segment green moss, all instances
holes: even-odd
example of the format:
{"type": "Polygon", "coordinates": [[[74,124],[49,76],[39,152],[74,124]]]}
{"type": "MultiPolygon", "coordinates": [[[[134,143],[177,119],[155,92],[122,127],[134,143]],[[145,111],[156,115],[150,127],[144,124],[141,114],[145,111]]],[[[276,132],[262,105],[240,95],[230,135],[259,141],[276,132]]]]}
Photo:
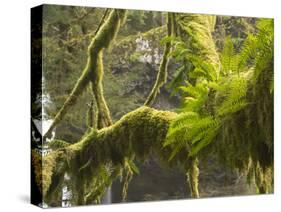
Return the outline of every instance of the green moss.
{"type": "Polygon", "coordinates": [[[55,139],[55,141],[54,139],[51,143],[50,141],[49,148],[51,148],[53,150],[64,148],[70,145],[71,144],[67,142],[62,140],[55,139]]]}
{"type": "MultiPolygon", "coordinates": [[[[64,156],[67,167],[67,171],[71,176],[75,177],[79,176],[79,180],[81,184],[86,184],[92,181],[94,176],[99,175],[100,169],[108,164],[112,164],[118,170],[124,166],[124,160],[136,157],[136,159],[145,159],[152,153],[159,157],[164,163],[168,163],[166,151],[158,151],[161,149],[166,137],[167,131],[171,120],[177,116],[175,113],[167,111],[160,111],[145,106],[127,114],[114,124],[108,127],[97,130],[94,129],[86,135],[83,138],[80,142],[69,146],[61,151],[56,151],[47,156],[44,161],[44,192],[47,192],[52,182],[52,178],[58,175],[53,173],[57,171],[59,159],[63,161],[61,157],[64,156]]],[[[128,186],[131,171],[126,178],[125,185],[126,190],[128,186]]]]}
{"type": "Polygon", "coordinates": [[[93,62],[92,67],[94,68],[93,72],[96,74],[93,74],[91,81],[91,86],[93,95],[95,99],[97,107],[97,128],[99,129],[103,127],[110,126],[112,123],[111,116],[106,102],[103,93],[103,88],[102,84],[103,76],[104,70],[103,72],[102,51],[100,51],[97,55],[93,55],[93,59],[92,57],[93,62]]]}
{"type": "Polygon", "coordinates": [[[63,180],[61,178],[63,177],[65,169],[65,159],[63,151],[55,151],[44,157],[42,159],[42,166],[44,167],[42,170],[42,191],[44,198],[47,198],[47,192],[53,192],[54,188],[56,190],[61,187],[57,185],[63,180]],[[55,186],[53,185],[51,184],[55,184],[55,186]]]}

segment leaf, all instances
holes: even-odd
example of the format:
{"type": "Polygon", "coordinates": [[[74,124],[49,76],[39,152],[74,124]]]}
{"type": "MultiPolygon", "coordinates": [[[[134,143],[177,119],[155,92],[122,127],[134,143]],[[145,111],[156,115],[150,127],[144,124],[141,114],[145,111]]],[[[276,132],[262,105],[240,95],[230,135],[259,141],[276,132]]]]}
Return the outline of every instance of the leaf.
{"type": "Polygon", "coordinates": [[[192,157],[199,153],[199,151],[200,151],[212,142],[213,140],[217,135],[217,131],[219,127],[215,128],[217,129],[210,130],[207,134],[207,136],[206,136],[195,145],[194,144],[191,148],[191,151],[189,153],[189,157],[192,157]]]}

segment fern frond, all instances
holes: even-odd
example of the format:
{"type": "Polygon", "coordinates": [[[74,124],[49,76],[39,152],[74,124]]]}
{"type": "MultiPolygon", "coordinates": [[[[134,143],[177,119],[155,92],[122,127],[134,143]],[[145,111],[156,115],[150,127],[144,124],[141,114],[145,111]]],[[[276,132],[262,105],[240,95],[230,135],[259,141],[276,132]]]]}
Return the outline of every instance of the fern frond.
{"type": "Polygon", "coordinates": [[[223,50],[220,56],[221,60],[222,67],[222,71],[225,76],[227,76],[227,75],[238,71],[238,65],[240,57],[239,54],[236,54],[233,42],[230,36],[226,38],[223,50]]]}
{"type": "Polygon", "coordinates": [[[252,57],[256,54],[257,48],[257,40],[255,36],[251,34],[249,34],[244,42],[242,46],[242,48],[239,54],[238,65],[237,71],[238,69],[238,71],[243,69],[247,64],[252,57]]]}
{"type": "Polygon", "coordinates": [[[171,90],[171,96],[175,95],[180,89],[179,88],[183,83],[186,79],[187,75],[188,72],[192,71],[193,68],[192,64],[187,62],[182,66],[177,69],[174,75],[172,80],[167,86],[167,88],[171,90]]]}
{"type": "Polygon", "coordinates": [[[217,79],[217,71],[212,64],[209,63],[200,57],[193,55],[188,55],[188,60],[192,62],[195,67],[195,69],[188,75],[192,77],[192,78],[196,78],[199,79],[200,77],[208,80],[209,81],[216,81],[217,79]]]}
{"type": "Polygon", "coordinates": [[[186,123],[186,121],[189,121],[190,123],[190,120],[198,120],[199,116],[199,114],[195,112],[189,111],[191,112],[186,112],[179,114],[179,116],[175,119],[173,121],[170,126],[173,127],[178,126],[178,125],[186,123]]]}
{"type": "Polygon", "coordinates": [[[228,82],[224,88],[224,92],[222,92],[225,97],[224,101],[218,106],[216,111],[217,111],[218,116],[224,116],[229,113],[234,113],[240,110],[246,106],[247,104],[245,100],[245,99],[247,92],[247,81],[242,77],[235,77],[231,79],[231,82],[228,82]]]}
{"type": "Polygon", "coordinates": [[[193,145],[189,153],[189,156],[192,157],[198,154],[199,150],[200,151],[205,147],[211,143],[216,137],[218,133],[219,125],[217,127],[213,128],[212,128],[206,131],[204,137],[202,137],[203,139],[196,143],[198,144],[194,145],[193,145]]]}

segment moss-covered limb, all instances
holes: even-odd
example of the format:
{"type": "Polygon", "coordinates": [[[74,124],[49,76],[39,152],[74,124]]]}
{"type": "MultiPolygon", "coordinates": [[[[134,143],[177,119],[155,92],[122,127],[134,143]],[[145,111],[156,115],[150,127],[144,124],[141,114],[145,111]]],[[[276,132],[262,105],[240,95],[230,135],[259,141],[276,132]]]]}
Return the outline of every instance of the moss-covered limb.
{"type": "Polygon", "coordinates": [[[116,37],[120,27],[124,22],[126,17],[126,10],[116,9],[115,9],[110,12],[109,16],[102,26],[100,28],[96,35],[91,42],[91,43],[88,49],[90,55],[93,53],[97,53],[104,48],[105,48],[109,47],[112,42],[115,38],[116,37]]]}
{"type": "MultiPolygon", "coordinates": [[[[53,152],[50,157],[45,158],[49,164],[45,173],[48,177],[44,187],[46,193],[48,186],[52,185],[53,179],[60,183],[55,167],[57,167],[58,163],[63,161],[67,164],[61,167],[68,167],[63,170],[70,174],[72,179],[78,179],[82,186],[87,185],[87,192],[82,187],[75,189],[76,193],[83,189],[85,196],[77,198],[77,204],[96,201],[101,197],[106,188],[119,174],[122,169],[124,175],[123,198],[125,200],[127,192],[128,185],[133,176],[133,172],[137,172],[137,169],[127,163],[134,159],[145,160],[152,154],[156,156],[163,165],[177,165],[187,170],[188,181],[192,192],[192,197],[199,197],[198,184],[198,178],[199,172],[197,159],[190,159],[186,151],[183,151],[175,156],[174,160],[170,161],[168,159],[173,149],[169,147],[163,148],[169,126],[172,120],[177,118],[178,114],[168,111],[162,111],[144,106],[127,114],[114,124],[108,127],[103,128],[99,130],[92,129],[88,134],[83,137],[81,141],[77,143],[60,150],[63,154],[63,158],[59,157],[60,153],[53,152]],[[117,170],[115,174],[107,174],[103,167],[109,164],[112,168],[117,170]],[[61,159],[58,162],[57,158],[61,159]]],[[[48,196],[52,196],[53,188],[47,192],[48,196]]]]}
{"type": "Polygon", "coordinates": [[[93,72],[97,73],[97,74],[93,76],[91,82],[91,86],[92,92],[96,102],[97,108],[97,128],[100,129],[104,127],[110,126],[112,123],[110,112],[106,103],[103,93],[103,88],[102,84],[103,74],[102,51],[100,51],[93,59],[93,65],[91,66],[95,67],[95,71],[93,72]]]}
{"type": "Polygon", "coordinates": [[[215,44],[212,35],[216,21],[216,16],[205,15],[201,15],[193,14],[195,15],[180,14],[178,18],[178,25],[177,25],[180,29],[182,33],[181,34],[182,39],[186,41],[189,48],[193,54],[198,56],[207,62],[211,64],[215,69],[217,73],[217,79],[220,74],[221,64],[218,52],[217,52],[215,44]]]}
{"type": "MultiPolygon", "coordinates": [[[[44,192],[46,193],[52,182],[54,177],[58,176],[56,172],[59,169],[60,163],[66,162],[67,170],[66,170],[71,176],[75,176],[79,172],[84,174],[82,176],[89,179],[97,174],[100,167],[109,164],[113,164],[114,167],[118,166],[122,167],[126,158],[131,159],[135,157],[139,159],[145,159],[152,153],[160,158],[164,162],[168,163],[169,151],[162,148],[164,143],[169,125],[172,119],[176,118],[178,114],[167,111],[161,111],[146,107],[142,107],[127,114],[114,124],[108,127],[98,130],[94,130],[94,129],[79,142],[69,146],[64,149],[52,152],[46,159],[44,174],[46,176],[44,179],[44,192]]],[[[183,164],[187,159],[186,157],[182,159],[183,164]]]]}
{"type": "Polygon", "coordinates": [[[165,140],[167,131],[171,120],[177,116],[175,113],[167,111],[161,111],[146,107],[142,107],[125,115],[121,119],[111,126],[98,130],[95,135],[95,131],[94,131],[82,141],[74,146],[84,148],[86,143],[91,144],[88,146],[94,153],[96,162],[104,164],[111,161],[114,164],[123,164],[125,159],[135,157],[145,159],[150,153],[154,152],[159,156],[166,151],[161,151],[162,145],[165,140]]]}
{"type": "Polygon", "coordinates": [[[121,25],[124,21],[126,17],[126,10],[113,9],[107,19],[101,26],[99,30],[92,40],[88,48],[88,58],[86,66],[79,79],[76,84],[71,93],[55,117],[52,124],[44,136],[44,137],[48,137],[51,133],[54,128],[63,118],[71,106],[74,105],[78,98],[84,90],[90,81],[90,80],[94,81],[95,91],[99,93],[94,93],[96,100],[101,100],[102,98],[103,102],[96,102],[102,107],[98,107],[98,111],[100,109],[102,110],[97,112],[101,113],[100,114],[105,112],[106,114],[100,117],[108,117],[109,112],[105,103],[101,87],[103,71],[102,64],[102,53],[103,49],[109,47],[109,46],[115,38],[121,25]]]}
{"type": "Polygon", "coordinates": [[[96,35],[100,29],[102,25],[102,23],[103,25],[105,21],[107,16],[110,11],[110,9],[106,9],[104,13],[98,26],[94,34],[96,35]]]}
{"type": "Polygon", "coordinates": [[[198,190],[199,182],[199,176],[198,159],[196,158],[192,158],[189,167],[187,167],[188,172],[187,173],[187,177],[189,185],[190,191],[191,189],[191,194],[192,198],[199,198],[199,188],[198,190]]]}
{"type": "MultiPolygon", "coordinates": [[[[171,43],[169,42],[168,41],[165,45],[164,51],[161,62],[159,68],[156,80],[154,85],[151,91],[144,104],[146,106],[151,106],[155,100],[156,97],[161,87],[166,83],[167,77],[167,69],[169,61],[169,60],[168,56],[171,50],[171,43]]],[[[175,31],[174,27],[173,14],[169,13],[167,13],[167,36],[171,36],[173,31],[175,31]]]]}
{"type": "Polygon", "coordinates": [[[98,129],[109,126],[112,124],[111,116],[103,94],[103,88],[102,83],[104,70],[103,69],[103,49],[108,47],[116,37],[120,27],[123,23],[126,17],[126,10],[118,10],[116,9],[111,12],[107,21],[103,24],[95,37],[92,41],[88,49],[89,55],[91,55],[90,59],[91,66],[90,68],[93,73],[91,77],[91,83],[92,91],[96,101],[97,109],[97,127],[98,129]]]}
{"type": "Polygon", "coordinates": [[[71,145],[71,144],[65,141],[57,139],[53,140],[52,142],[50,142],[48,146],[53,150],[55,150],[59,149],[64,148],[71,145]]]}

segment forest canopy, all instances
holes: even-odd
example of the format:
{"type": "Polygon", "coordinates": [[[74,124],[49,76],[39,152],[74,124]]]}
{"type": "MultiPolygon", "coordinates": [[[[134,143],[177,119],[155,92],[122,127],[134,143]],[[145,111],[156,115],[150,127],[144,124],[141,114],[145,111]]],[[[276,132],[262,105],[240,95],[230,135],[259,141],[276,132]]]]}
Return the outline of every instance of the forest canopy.
{"type": "MultiPolygon", "coordinates": [[[[242,176],[246,176],[249,185],[255,185],[257,193],[273,193],[273,145],[274,47],[274,27],[272,19],[222,16],[166,12],[134,11],[77,7],[53,6],[44,6],[43,27],[43,94],[50,98],[51,103],[46,106],[46,116],[53,121],[44,135],[43,144],[51,151],[45,156],[41,156],[35,147],[32,152],[32,163],[35,169],[36,181],[45,203],[51,206],[61,206],[61,190],[66,183],[71,188],[72,194],[71,205],[100,204],[106,191],[118,178],[122,184],[122,201],[126,201],[131,180],[141,172],[138,166],[154,157],[161,166],[176,168],[186,174],[186,186],[193,198],[200,198],[200,174],[205,168],[199,164],[209,163],[214,157],[225,170],[235,171],[242,176]]],[[[32,109],[38,110],[35,104],[32,109]]]]}

